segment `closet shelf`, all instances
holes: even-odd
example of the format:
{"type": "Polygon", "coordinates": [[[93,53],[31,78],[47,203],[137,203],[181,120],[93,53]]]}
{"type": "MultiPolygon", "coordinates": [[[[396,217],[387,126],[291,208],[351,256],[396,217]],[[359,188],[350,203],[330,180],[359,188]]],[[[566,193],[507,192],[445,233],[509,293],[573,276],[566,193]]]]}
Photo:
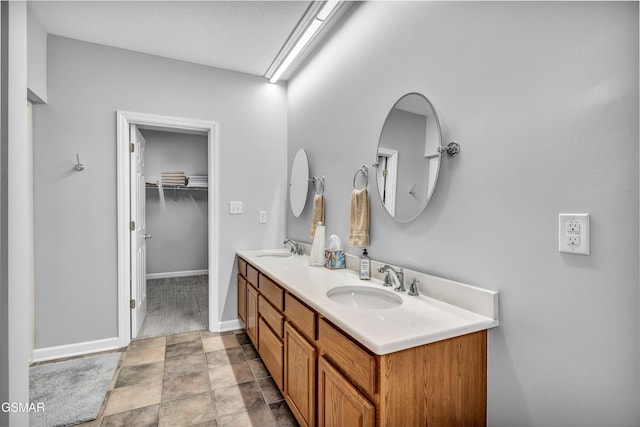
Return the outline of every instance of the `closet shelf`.
{"type": "MultiPolygon", "coordinates": [[[[208,187],[195,187],[181,186],[163,185],[162,187],[164,191],[165,190],[172,189],[170,190],[191,191],[208,191],[208,187]]],[[[146,184],[146,188],[149,189],[158,189],[159,187],[160,186],[150,184],[146,184]]]]}

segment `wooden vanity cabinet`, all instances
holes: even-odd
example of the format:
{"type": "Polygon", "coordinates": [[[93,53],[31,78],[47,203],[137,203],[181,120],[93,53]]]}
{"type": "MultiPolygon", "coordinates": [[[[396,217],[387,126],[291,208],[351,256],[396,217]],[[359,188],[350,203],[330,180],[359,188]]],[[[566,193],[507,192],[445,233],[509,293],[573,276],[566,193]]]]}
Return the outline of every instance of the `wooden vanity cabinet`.
{"type": "Polygon", "coordinates": [[[318,359],[318,427],[341,427],[345,426],[356,427],[375,427],[375,407],[337,370],[322,356],[318,359]]]}
{"type": "Polygon", "coordinates": [[[255,348],[259,351],[258,330],[258,291],[249,283],[247,283],[246,320],[246,331],[255,348]]]}
{"type": "Polygon", "coordinates": [[[384,355],[375,355],[323,317],[248,263],[242,267],[239,260],[239,275],[245,269],[247,275],[238,278],[239,294],[244,283],[246,290],[246,303],[239,302],[239,314],[246,304],[245,328],[298,422],[304,427],[385,427],[438,426],[465,427],[486,426],[487,356],[487,331],[485,330],[384,355]]]}
{"type": "Polygon", "coordinates": [[[237,279],[238,281],[238,317],[246,327],[246,310],[247,306],[246,302],[247,296],[247,286],[245,278],[239,274],[237,279]]]}
{"type": "Polygon", "coordinates": [[[316,366],[317,354],[315,346],[305,339],[288,321],[285,325],[285,335],[284,346],[285,350],[284,365],[284,397],[294,415],[303,427],[315,427],[316,387],[316,366]]]}

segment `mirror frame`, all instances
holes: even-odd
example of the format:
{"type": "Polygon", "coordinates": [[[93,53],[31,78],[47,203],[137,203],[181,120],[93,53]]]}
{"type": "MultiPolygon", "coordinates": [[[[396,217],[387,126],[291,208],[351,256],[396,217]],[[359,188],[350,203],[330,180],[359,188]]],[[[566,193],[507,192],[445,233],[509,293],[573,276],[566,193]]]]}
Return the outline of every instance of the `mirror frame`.
{"type": "Polygon", "coordinates": [[[309,184],[309,165],[308,156],[305,150],[301,148],[296,153],[290,170],[289,195],[290,207],[292,214],[296,217],[300,217],[305,207],[308,196],[309,184]],[[295,200],[295,207],[294,204],[294,198],[295,200]]]}
{"type": "MultiPolygon", "coordinates": [[[[394,211],[393,214],[383,202],[380,187],[379,173],[376,174],[376,185],[379,199],[386,213],[393,218],[396,222],[403,223],[408,223],[413,221],[419,217],[425,210],[431,199],[435,190],[439,175],[442,159],[442,132],[439,119],[435,107],[425,95],[417,92],[409,92],[398,98],[389,111],[381,128],[380,135],[376,149],[376,156],[375,164],[378,168],[378,160],[381,149],[391,151],[389,147],[381,147],[381,143],[385,126],[391,113],[402,100],[411,95],[416,95],[422,98],[426,103],[427,109],[428,107],[434,116],[437,132],[437,139],[436,152],[428,157],[438,159],[437,168],[432,184],[427,182],[428,187],[432,188],[426,197],[424,204],[415,215],[408,218],[398,218],[394,211]]],[[[395,210],[395,200],[393,209],[395,210]]]]}

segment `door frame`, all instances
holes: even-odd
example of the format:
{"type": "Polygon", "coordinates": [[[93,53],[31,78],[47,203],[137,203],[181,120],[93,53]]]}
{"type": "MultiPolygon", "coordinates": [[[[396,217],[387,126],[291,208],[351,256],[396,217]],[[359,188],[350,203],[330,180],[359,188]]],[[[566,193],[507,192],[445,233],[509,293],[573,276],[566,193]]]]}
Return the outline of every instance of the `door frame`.
{"type": "Polygon", "coordinates": [[[219,283],[215,272],[219,271],[219,219],[217,214],[219,205],[218,176],[219,167],[218,126],[215,122],[116,110],[117,120],[117,218],[118,310],[118,341],[121,346],[128,345],[131,340],[130,297],[130,283],[131,279],[130,268],[131,259],[130,238],[130,175],[129,129],[132,124],[159,130],[183,132],[207,133],[208,145],[208,260],[209,318],[209,329],[214,333],[219,326],[219,312],[216,298],[219,293],[219,283]]]}

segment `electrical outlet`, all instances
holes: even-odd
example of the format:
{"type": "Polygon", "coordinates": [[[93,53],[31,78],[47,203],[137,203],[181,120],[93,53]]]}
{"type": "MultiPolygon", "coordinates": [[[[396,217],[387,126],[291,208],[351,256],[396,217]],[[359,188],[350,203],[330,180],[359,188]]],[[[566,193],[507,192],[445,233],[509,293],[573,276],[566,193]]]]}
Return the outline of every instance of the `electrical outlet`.
{"type": "Polygon", "coordinates": [[[260,224],[264,224],[267,223],[267,211],[262,210],[260,211],[259,212],[259,222],[260,224]]]}
{"type": "Polygon", "coordinates": [[[229,204],[229,214],[232,215],[239,215],[243,213],[243,206],[242,201],[231,201],[229,204]]]}
{"type": "Polygon", "coordinates": [[[589,214],[559,214],[559,224],[558,231],[559,251],[563,253],[589,255],[590,250],[589,245],[589,214]]]}

